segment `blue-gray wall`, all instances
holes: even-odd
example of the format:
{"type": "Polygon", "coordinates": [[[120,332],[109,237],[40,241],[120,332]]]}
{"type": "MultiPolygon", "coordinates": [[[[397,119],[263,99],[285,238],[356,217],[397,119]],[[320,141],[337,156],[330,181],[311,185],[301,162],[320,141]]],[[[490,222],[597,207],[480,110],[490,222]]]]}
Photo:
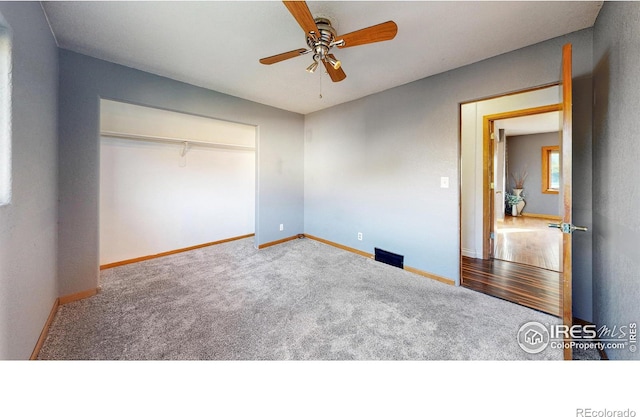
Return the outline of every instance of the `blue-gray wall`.
{"type": "Polygon", "coordinates": [[[524,186],[525,207],[522,212],[533,214],[541,214],[561,216],[559,194],[548,194],[542,193],[542,159],[541,147],[546,146],[560,146],[560,132],[546,133],[506,137],[507,149],[507,189],[510,193],[514,185],[514,181],[510,174],[517,175],[525,170],[528,174],[524,186]]]}
{"type": "MultiPolygon", "coordinates": [[[[640,217],[637,212],[640,199],[640,120],[638,116],[640,63],[640,2],[605,2],[596,22],[594,33],[594,65],[593,84],[594,90],[593,139],[593,190],[594,230],[593,235],[594,319],[597,325],[618,326],[640,321],[640,217]]],[[[628,350],[609,350],[607,355],[614,359],[638,359],[638,353],[633,353],[628,350]]]]}
{"type": "Polygon", "coordinates": [[[11,138],[12,146],[12,202],[0,208],[0,359],[28,359],[34,348],[58,294],[57,279],[57,114],[57,49],[39,2],[2,2],[0,6],[0,20],[10,28],[12,40],[11,138]]]}
{"type": "MultiPolygon", "coordinates": [[[[569,42],[573,44],[574,77],[590,77],[592,69],[592,30],[587,29],[389,90],[348,103],[307,115],[305,123],[305,232],[323,238],[368,252],[378,247],[405,255],[405,264],[459,282],[460,233],[459,204],[459,103],[559,81],[562,45],[569,42]],[[440,188],[440,177],[449,177],[450,189],[440,188]],[[357,241],[357,232],[362,232],[364,239],[357,241]]],[[[591,121],[579,114],[576,118],[583,132],[590,132],[591,121]]],[[[587,247],[581,255],[580,262],[590,262],[591,254],[587,247]]],[[[573,277],[578,281],[591,281],[591,275],[573,277]]],[[[591,306],[592,301],[590,297],[575,302],[591,306]]],[[[591,87],[587,86],[587,98],[591,87]]],[[[586,139],[577,137],[578,142],[586,139]]]]}
{"type": "Polygon", "coordinates": [[[190,85],[61,49],[59,53],[60,70],[59,97],[59,161],[60,165],[59,184],[60,198],[59,213],[59,259],[60,293],[65,295],[95,288],[98,284],[98,259],[99,133],[99,98],[105,98],[258,126],[257,156],[256,243],[260,244],[303,233],[303,156],[304,116],[190,85]],[[279,224],[285,224],[285,231],[279,232],[279,224]]]}
{"type": "MultiPolygon", "coordinates": [[[[258,161],[258,244],[305,232],[369,252],[376,246],[405,254],[408,265],[452,279],[459,280],[458,133],[459,103],[557,81],[561,46],[568,41],[574,44],[574,223],[592,227],[592,205],[595,211],[594,240],[593,318],[599,325],[638,321],[638,260],[633,249],[638,247],[638,217],[634,217],[637,198],[638,123],[632,106],[640,100],[634,81],[640,76],[638,25],[640,5],[632,3],[606,3],[594,29],[581,31],[303,117],[290,113],[56,48],[39,3],[31,2],[0,2],[0,13],[12,30],[13,90],[13,202],[0,208],[0,359],[29,357],[56,297],[96,287],[98,278],[98,165],[99,96],[255,125],[259,126],[258,161]],[[591,133],[591,71],[595,93],[593,156],[591,133]],[[450,177],[450,189],[440,189],[440,176],[450,177]],[[355,233],[364,232],[364,241],[358,241],[355,233]],[[285,233],[278,232],[278,224],[285,223],[285,233]]],[[[591,232],[574,236],[574,312],[579,318],[591,319],[591,232]]],[[[609,352],[611,357],[631,357],[625,353],[609,352]]]]}

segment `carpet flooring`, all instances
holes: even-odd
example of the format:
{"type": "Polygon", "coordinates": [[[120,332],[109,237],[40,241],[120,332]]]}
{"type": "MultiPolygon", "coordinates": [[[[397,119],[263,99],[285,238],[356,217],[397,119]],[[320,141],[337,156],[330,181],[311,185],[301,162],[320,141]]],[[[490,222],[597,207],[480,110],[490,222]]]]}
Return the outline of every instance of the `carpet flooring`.
{"type": "Polygon", "coordinates": [[[298,239],[260,250],[253,248],[253,237],[101,271],[101,292],[94,297],[60,306],[38,358],[42,360],[562,360],[562,351],[549,348],[538,354],[528,354],[519,347],[515,335],[525,322],[560,323],[555,317],[464,288],[451,286],[309,239],[298,239]]]}

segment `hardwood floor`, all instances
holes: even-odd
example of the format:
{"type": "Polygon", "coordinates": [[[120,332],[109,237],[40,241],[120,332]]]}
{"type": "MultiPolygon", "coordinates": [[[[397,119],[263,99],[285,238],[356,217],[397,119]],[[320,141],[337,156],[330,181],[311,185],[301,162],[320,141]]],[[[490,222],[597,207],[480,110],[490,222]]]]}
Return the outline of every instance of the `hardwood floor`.
{"type": "Polygon", "coordinates": [[[503,222],[496,222],[496,244],[495,259],[519,263],[561,272],[562,232],[558,229],[549,228],[548,224],[554,221],[550,220],[520,216],[516,217],[506,216],[503,222]]]}
{"type": "Polygon", "coordinates": [[[538,310],[557,316],[561,316],[561,273],[527,265],[493,259],[489,260],[462,257],[462,286],[538,310]]]}

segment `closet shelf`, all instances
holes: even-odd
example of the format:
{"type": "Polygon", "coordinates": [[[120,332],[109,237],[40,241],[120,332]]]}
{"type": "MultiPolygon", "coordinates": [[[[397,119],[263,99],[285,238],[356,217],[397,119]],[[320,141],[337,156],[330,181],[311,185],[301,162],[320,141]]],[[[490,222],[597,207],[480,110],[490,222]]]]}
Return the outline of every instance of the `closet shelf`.
{"type": "Polygon", "coordinates": [[[154,142],[187,144],[192,145],[211,147],[225,149],[251,151],[255,151],[255,147],[249,146],[229,144],[209,142],[187,139],[144,135],[106,131],[101,131],[101,136],[114,138],[134,140],[154,142]]]}

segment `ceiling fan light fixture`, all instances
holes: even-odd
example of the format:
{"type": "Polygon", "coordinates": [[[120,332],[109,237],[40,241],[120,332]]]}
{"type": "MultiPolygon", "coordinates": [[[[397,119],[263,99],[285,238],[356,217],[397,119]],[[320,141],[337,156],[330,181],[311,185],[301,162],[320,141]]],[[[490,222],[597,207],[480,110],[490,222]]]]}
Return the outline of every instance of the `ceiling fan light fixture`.
{"type": "Polygon", "coordinates": [[[318,66],[319,65],[317,60],[314,60],[314,62],[306,68],[306,71],[310,73],[314,73],[318,66]]]}
{"type": "Polygon", "coordinates": [[[328,56],[324,59],[336,70],[338,70],[341,66],[341,61],[335,59],[329,56],[328,56]]]}

